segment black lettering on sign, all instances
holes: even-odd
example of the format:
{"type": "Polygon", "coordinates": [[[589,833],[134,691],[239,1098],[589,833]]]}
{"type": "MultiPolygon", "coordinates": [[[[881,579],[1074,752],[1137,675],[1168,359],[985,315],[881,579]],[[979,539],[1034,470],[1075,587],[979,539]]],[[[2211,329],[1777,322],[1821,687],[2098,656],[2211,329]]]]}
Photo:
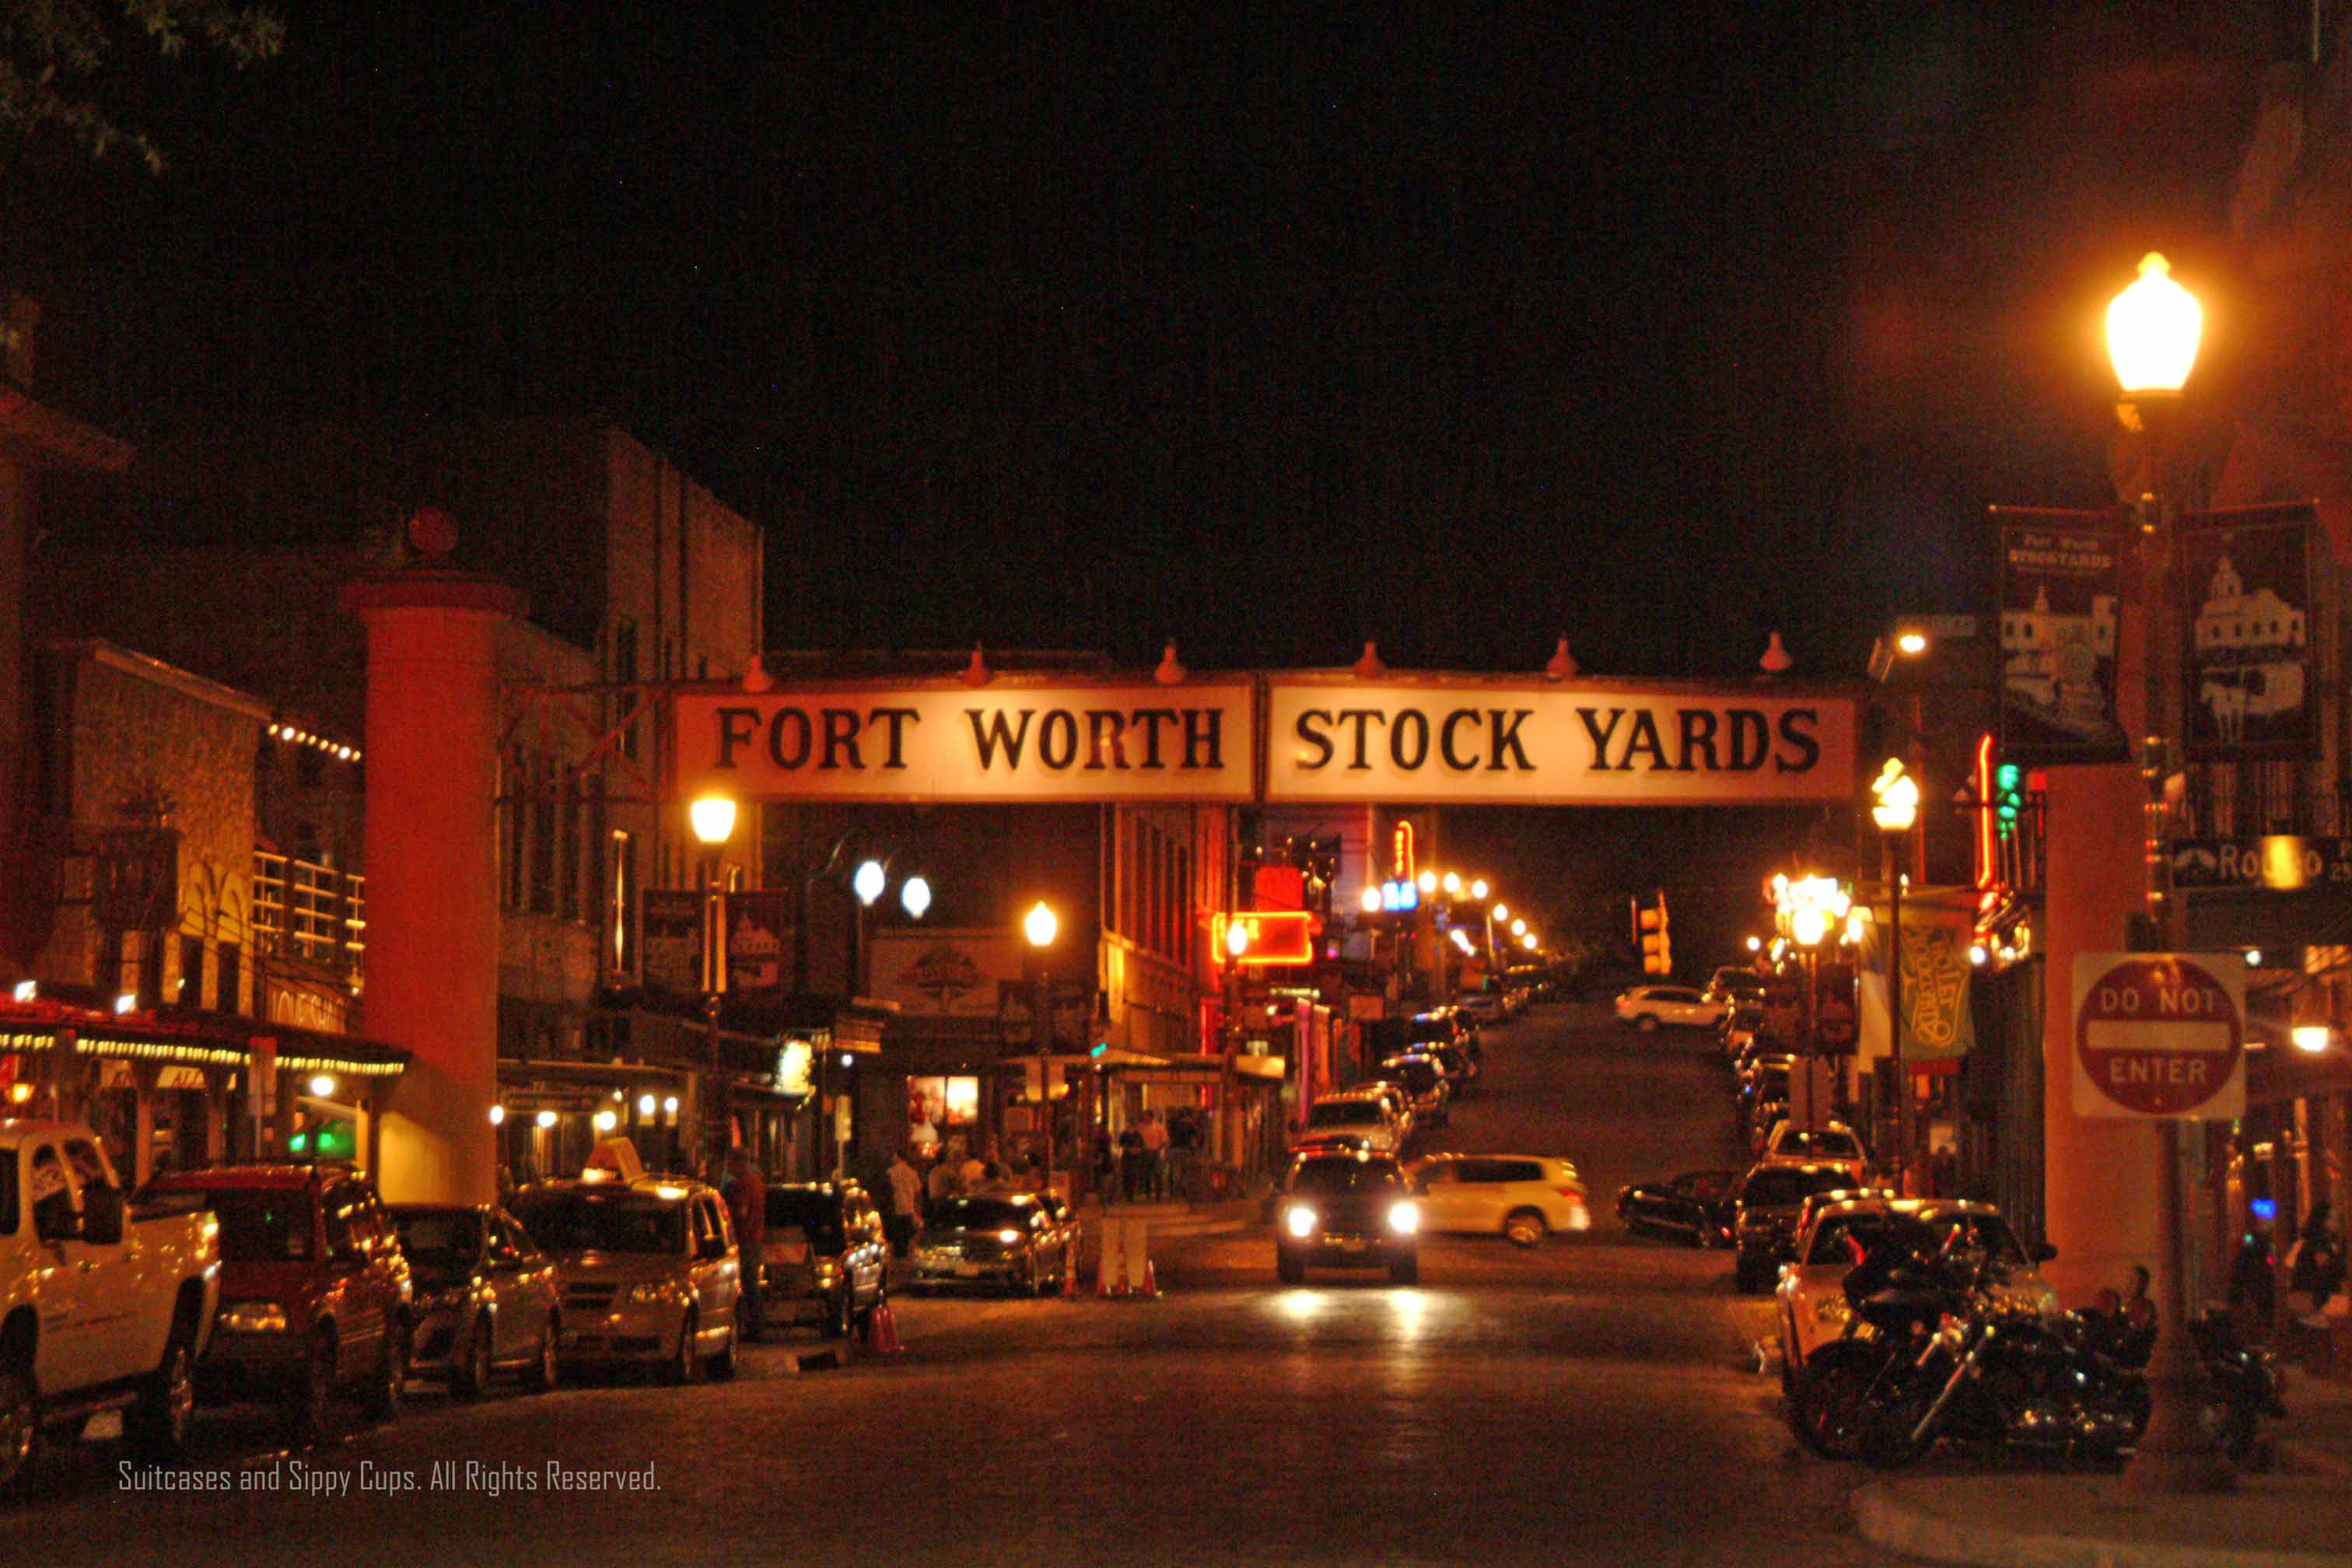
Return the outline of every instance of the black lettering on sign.
{"type": "Polygon", "coordinates": [[[1608,745],[1623,717],[1622,709],[1609,709],[1609,720],[1605,728],[1598,721],[1599,710],[1580,706],[1576,710],[1592,744],[1592,758],[1588,771],[1611,771],[1612,765],[1609,760],[1608,745]]]}
{"type": "Polygon", "coordinates": [[[1456,726],[1465,721],[1475,725],[1479,721],[1479,711],[1474,709],[1457,709],[1448,713],[1439,731],[1439,746],[1442,759],[1447,767],[1458,771],[1474,770],[1479,765],[1475,752],[1466,758],[1456,755],[1454,744],[1456,726]]]}
{"type": "Polygon", "coordinates": [[[1775,768],[1780,773],[1809,772],[1820,760],[1821,747],[1812,731],[1818,718],[1817,710],[1810,709],[1789,709],[1782,713],[1779,729],[1781,741],[1793,750],[1799,760],[1792,762],[1786,753],[1775,753],[1775,768]]]}
{"type": "Polygon", "coordinates": [[[1128,764],[1122,738],[1126,721],[1118,711],[1106,710],[1087,710],[1087,714],[1089,740],[1089,757],[1086,766],[1088,771],[1101,771],[1106,767],[1105,753],[1107,742],[1112,760],[1108,765],[1120,771],[1128,770],[1128,764]]]}
{"type": "Polygon", "coordinates": [[[1759,710],[1741,708],[1729,710],[1730,729],[1728,767],[1733,771],[1749,772],[1760,769],[1767,759],[1770,733],[1767,716],[1759,710]]]}
{"type": "Polygon", "coordinates": [[[1184,739],[1184,770],[1222,770],[1222,731],[1223,710],[1213,709],[1186,709],[1182,710],[1184,739]]]}
{"type": "Polygon", "coordinates": [[[870,713],[868,722],[880,721],[887,726],[887,749],[883,767],[887,770],[903,771],[907,765],[903,756],[903,726],[908,721],[920,722],[919,711],[912,708],[877,708],[870,713]]]}
{"type": "Polygon", "coordinates": [[[1430,741],[1430,727],[1426,717],[1419,709],[1406,709],[1390,721],[1390,749],[1393,764],[1403,771],[1417,771],[1426,760],[1430,741]],[[1408,761],[1406,735],[1409,724],[1415,733],[1408,761]]]}
{"type": "Polygon", "coordinates": [[[1317,771],[1328,764],[1334,755],[1335,748],[1328,734],[1316,726],[1318,721],[1322,726],[1328,726],[1333,721],[1332,713],[1324,710],[1305,710],[1299,715],[1295,725],[1295,733],[1301,742],[1316,748],[1317,755],[1313,761],[1301,760],[1300,766],[1307,771],[1317,771]]]}
{"type": "Polygon", "coordinates": [[[1132,722],[1142,729],[1145,747],[1143,769],[1159,770],[1163,768],[1160,752],[1160,725],[1178,723],[1180,716],[1175,709],[1146,709],[1135,710],[1132,722]]]}
{"type": "Polygon", "coordinates": [[[1339,710],[1338,720],[1343,725],[1353,720],[1355,727],[1353,759],[1348,765],[1349,771],[1366,771],[1370,766],[1367,754],[1367,730],[1370,721],[1378,720],[1386,724],[1386,714],[1378,709],[1348,709],[1339,710]]]}
{"type": "Polygon", "coordinates": [[[859,715],[855,710],[827,708],[821,710],[824,731],[824,753],[819,771],[833,771],[839,767],[838,756],[845,751],[851,769],[863,771],[864,766],[856,738],[860,724],[859,715]]]}
{"type": "Polygon", "coordinates": [[[1045,767],[1056,771],[1066,770],[1076,759],[1078,743],[1077,723],[1075,716],[1067,710],[1053,709],[1046,711],[1039,726],[1037,756],[1045,767]]]}
{"type": "Polygon", "coordinates": [[[731,770],[737,766],[734,756],[736,749],[751,742],[758,729],[758,711],[755,708],[730,706],[718,710],[719,727],[719,753],[715,768],[731,770]]]}
{"type": "Polygon", "coordinates": [[[1621,767],[1631,771],[1636,752],[1646,752],[1650,758],[1649,772],[1673,771],[1665,756],[1654,714],[1646,708],[1633,710],[1632,727],[1621,767]]]}
{"type": "Polygon", "coordinates": [[[983,710],[965,710],[983,771],[992,768],[1000,748],[1004,752],[1008,768],[1018,771],[1034,710],[1020,709],[1018,729],[1009,726],[1004,710],[987,711],[987,724],[983,726],[983,710]]]}
{"type": "Polygon", "coordinates": [[[800,770],[808,763],[814,744],[813,727],[806,712],[799,708],[785,707],[779,709],[770,724],[768,748],[772,760],[778,768],[788,772],[800,770]],[[784,739],[787,723],[797,730],[796,742],[788,753],[784,739]]]}
{"type": "Polygon", "coordinates": [[[1681,749],[1681,759],[1678,771],[1694,772],[1694,753],[1704,751],[1705,770],[1711,773],[1718,770],[1716,745],[1716,736],[1718,721],[1717,714],[1708,709],[1685,709],[1677,710],[1681,749]]]}
{"type": "Polygon", "coordinates": [[[1509,710],[1489,710],[1492,724],[1489,772],[1504,770],[1504,755],[1507,751],[1515,757],[1517,771],[1534,772],[1518,734],[1519,728],[1535,711],[1530,709],[1509,710]]]}

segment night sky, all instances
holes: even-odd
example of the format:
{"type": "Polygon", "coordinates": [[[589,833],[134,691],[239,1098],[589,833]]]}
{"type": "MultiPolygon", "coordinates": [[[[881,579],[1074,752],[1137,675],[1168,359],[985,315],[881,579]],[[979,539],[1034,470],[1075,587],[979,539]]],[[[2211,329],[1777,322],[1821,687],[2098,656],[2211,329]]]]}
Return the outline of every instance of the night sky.
{"type": "Polygon", "coordinates": [[[215,68],[126,77],[112,90],[174,160],[161,179],[33,151],[11,174],[0,265],[47,305],[42,393],[133,440],[257,437],[308,417],[597,413],[623,421],[771,530],[772,640],[781,646],[1087,647],[1147,663],[1172,635],[1195,668],[1347,663],[1370,636],[1393,665],[1534,669],[1563,631],[1590,673],[1746,674],[1775,626],[1814,675],[1853,674],[1893,609],[1965,607],[1985,580],[1984,502],[2097,503],[2111,398],[2095,320],[2145,248],[2226,271],[2226,195],[2262,65],[2293,49],[2295,4],[1713,4],[1514,7],[572,5],[483,1],[465,7],[289,4],[285,55],[241,76],[215,68]]]}

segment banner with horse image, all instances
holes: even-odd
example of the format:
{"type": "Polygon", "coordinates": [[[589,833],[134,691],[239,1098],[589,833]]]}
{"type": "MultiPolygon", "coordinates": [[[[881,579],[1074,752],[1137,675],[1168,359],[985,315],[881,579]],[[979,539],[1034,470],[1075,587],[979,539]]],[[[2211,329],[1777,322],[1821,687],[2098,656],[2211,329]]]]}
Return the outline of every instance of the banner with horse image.
{"type": "Polygon", "coordinates": [[[2314,506],[2300,504],[2185,515],[2181,520],[2177,577],[2185,678],[2184,735],[2189,760],[2216,762],[2305,759],[2318,755],[2317,668],[2311,617],[2311,551],[2317,520],[2314,506]]]}

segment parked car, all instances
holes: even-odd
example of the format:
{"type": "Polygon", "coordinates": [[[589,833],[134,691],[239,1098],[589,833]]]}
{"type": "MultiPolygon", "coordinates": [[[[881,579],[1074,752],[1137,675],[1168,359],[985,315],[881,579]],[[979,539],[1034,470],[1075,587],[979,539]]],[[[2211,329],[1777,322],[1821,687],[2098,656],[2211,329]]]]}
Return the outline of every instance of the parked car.
{"type": "Polygon", "coordinates": [[[753,1338],[770,1327],[814,1324],[828,1338],[849,1338],[887,1295],[889,1251],[880,1214],[858,1183],[771,1185],[765,1191],[765,1236],[755,1266],[761,1272],[757,1289],[745,1294],[744,1325],[753,1338]]]}
{"type": "Polygon", "coordinates": [[[1455,1044],[1476,1064],[1484,1060],[1479,1022],[1455,1006],[1440,1006],[1402,1020],[1402,1042],[1383,1047],[1378,1054],[1384,1057],[1439,1044],[1455,1044]]]}
{"type": "Polygon", "coordinates": [[[1723,966],[1715,971],[1703,993],[1708,999],[1735,1005],[1759,1000],[1764,991],[1764,979],[1754,969],[1745,966],[1723,966]]]}
{"type": "Polygon", "coordinates": [[[1843,1165],[1802,1163],[1759,1164],[1743,1180],[1735,1202],[1733,1235],[1736,1247],[1735,1286],[1742,1294],[1764,1289],[1773,1282],[1779,1267],[1795,1257],[1795,1226],[1806,1197],[1852,1185],[1853,1178],[1843,1165]]]}
{"type": "Polygon", "coordinates": [[[1469,1019],[1481,1024],[1492,1024],[1506,1021],[1509,1016],[1506,996],[1499,993],[1482,991],[1464,992],[1456,1000],[1455,1006],[1469,1019]]]}
{"type": "Polygon", "coordinates": [[[1622,1189],[1617,1205],[1618,1219],[1630,1231],[1674,1239],[1685,1239],[1701,1247],[1723,1245],[1730,1237],[1730,1203],[1738,1175],[1730,1170],[1706,1170],[1679,1174],[1662,1182],[1633,1185],[1622,1189]]]}
{"type": "Polygon", "coordinates": [[[500,1370],[514,1371],[533,1392],[551,1389],[557,1381],[561,1312],[555,1266],[512,1215],[496,1205],[394,1205],[389,1212],[412,1272],[415,1324],[411,1374],[445,1382],[457,1398],[478,1398],[500,1370]]]}
{"type": "Polygon", "coordinates": [[[1393,1156],[1402,1151],[1403,1137],[1394,1113],[1387,1100],[1375,1093],[1350,1092],[1317,1099],[1310,1104],[1305,1118],[1301,1142],[1311,1144],[1328,1135],[1342,1135],[1360,1140],[1364,1148],[1393,1156]]]}
{"type": "Polygon", "coordinates": [[[1423,1051],[1384,1058],[1377,1068],[1381,1079],[1399,1085],[1407,1095],[1415,1126],[1441,1127],[1450,1121],[1451,1085],[1443,1066],[1433,1057],[1423,1051]]]}
{"type": "Polygon", "coordinates": [[[1822,1205],[1801,1235],[1796,1258],[1783,1273],[1776,1293],[1784,1386],[1790,1386],[1815,1348],[1843,1334],[1852,1310],[1841,1287],[1847,1273],[1871,1244],[1874,1232],[1902,1215],[1924,1219],[1944,1235],[1947,1244],[1990,1255],[2003,1266],[1994,1289],[1997,1300],[2039,1315],[2055,1314],[2058,1300],[2013,1230],[1992,1205],[1951,1200],[1913,1200],[1862,1195],[1822,1205]]]}
{"type": "Polygon", "coordinates": [[[1383,1154],[1307,1152],[1296,1160],[1286,1175],[1277,1205],[1276,1277],[1286,1284],[1300,1284],[1310,1266],[1386,1267],[1392,1283],[1412,1284],[1417,1280],[1420,1208],[1395,1158],[1383,1154]]]}
{"type": "Polygon", "coordinates": [[[27,1474],[41,1432],[78,1430],[85,1417],[102,1410],[125,1409],[124,1436],[136,1451],[156,1461],[178,1457],[193,1408],[194,1366],[205,1352],[215,1318],[219,1228],[212,1215],[187,1206],[163,1211],[131,1207],[97,1137],[82,1124],[28,1120],[0,1120],[0,1494],[15,1489],[27,1474]]]}
{"type": "Polygon", "coordinates": [[[1665,1026],[1713,1028],[1729,1009],[1726,1003],[1710,1001],[1690,987],[1663,984],[1644,984],[1629,989],[1619,995],[1614,1005],[1617,1018],[1622,1025],[1648,1031],[1665,1026]]]}
{"type": "Polygon", "coordinates": [[[1853,1182],[1858,1184],[1864,1177],[1867,1156],[1857,1135],[1846,1125],[1833,1121],[1820,1130],[1805,1129],[1785,1119],[1774,1124],[1766,1138],[1761,1159],[1762,1163],[1835,1163],[1845,1170],[1853,1182]]]}
{"type": "Polygon", "coordinates": [[[1034,1297],[1059,1284],[1074,1263],[1072,1228],[1032,1194],[961,1196],[934,1206],[913,1247],[914,1282],[918,1289],[988,1286],[1024,1289],[1034,1297]]]}
{"type": "Polygon", "coordinates": [[[1457,1046],[1447,1044],[1432,1044],[1422,1047],[1436,1060],[1446,1073],[1453,1098],[1459,1099],[1470,1092],[1482,1070],[1479,1065],[1457,1046]]]}
{"type": "Polygon", "coordinates": [[[1549,1231],[1587,1230],[1591,1223],[1585,1186],[1571,1163],[1562,1159],[1537,1156],[1433,1154],[1405,1166],[1408,1182],[1420,1205],[1423,1230],[1435,1233],[1503,1235],[1520,1247],[1535,1247],[1549,1231]]]}
{"type": "Polygon", "coordinates": [[[346,1164],[224,1166],[168,1174],[150,1184],[144,1197],[160,1207],[210,1210],[218,1219],[222,1261],[215,1331],[196,1368],[196,1393],[206,1405],[248,1401],[276,1405],[291,1436],[312,1436],[323,1427],[334,1397],[354,1394],[371,1416],[386,1420],[400,1411],[413,1340],[411,1268],[373,1184],[346,1164]]]}
{"type": "Polygon", "coordinates": [[[510,1207],[533,1239],[555,1262],[561,1289],[559,1357],[565,1363],[655,1366],[669,1383],[691,1383],[707,1370],[723,1380],[736,1373],[741,1266],[730,1217],[718,1192],[701,1183],[671,1175],[625,1178],[554,1180],[532,1184],[515,1195],[510,1207]]]}

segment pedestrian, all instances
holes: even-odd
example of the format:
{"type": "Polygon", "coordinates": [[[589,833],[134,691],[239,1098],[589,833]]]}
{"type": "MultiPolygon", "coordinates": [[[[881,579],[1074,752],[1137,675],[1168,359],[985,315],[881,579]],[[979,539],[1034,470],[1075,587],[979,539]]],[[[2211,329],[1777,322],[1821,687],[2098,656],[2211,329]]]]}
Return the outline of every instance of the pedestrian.
{"type": "Polygon", "coordinates": [[[959,1168],[959,1187],[961,1192],[970,1193],[977,1189],[984,1179],[989,1162],[975,1153],[963,1160],[959,1168]]]}
{"type": "Polygon", "coordinates": [[[887,1171],[892,1207],[885,1222],[894,1258],[905,1259],[919,1221],[919,1210],[923,1191],[923,1180],[909,1156],[911,1150],[900,1150],[887,1171]]]}
{"type": "Polygon", "coordinates": [[[1141,1134],[1137,1125],[1129,1124],[1118,1133],[1120,1181],[1124,1201],[1131,1203],[1137,1201],[1142,1186],[1144,1147],[1141,1134]]]}
{"type": "Polygon", "coordinates": [[[740,1261],[740,1277],[747,1321],[759,1324],[765,1229],[766,1194],[763,1174],[746,1150],[733,1150],[727,1161],[730,1176],[726,1196],[735,1226],[740,1261]]]}
{"type": "Polygon", "coordinates": [[[1194,1186],[1195,1156],[1199,1142],[1198,1112],[1192,1108],[1181,1107],[1171,1112],[1168,1121],[1168,1147],[1166,1155],[1171,1193],[1178,1201],[1190,1202],[1195,1198],[1194,1186]]]}
{"type": "Polygon", "coordinates": [[[1106,1206],[1113,1201],[1116,1163],[1111,1138],[1107,1130],[1097,1130],[1094,1132],[1091,1163],[1095,1188],[1106,1206]]]}
{"type": "Polygon", "coordinates": [[[1146,1189],[1155,1201],[1166,1196],[1166,1153],[1169,1143],[1169,1135],[1165,1125],[1153,1111],[1143,1112],[1140,1131],[1144,1152],[1144,1175],[1146,1189]]]}
{"type": "Polygon", "coordinates": [[[2294,1310],[2300,1319],[2323,1315],[2330,1299],[2344,1281],[2347,1270],[2345,1240],[2332,1224],[2332,1205],[2325,1199],[2315,1203],[2305,1217],[2286,1258],[2290,1291],[2295,1294],[2294,1310]]]}
{"type": "Polygon", "coordinates": [[[934,1164],[927,1179],[926,1191],[930,1207],[935,1213],[940,1205],[956,1196],[960,1191],[959,1163],[950,1152],[942,1153],[934,1164]]]}
{"type": "Polygon", "coordinates": [[[2258,1229],[2246,1233],[2231,1265],[2229,1276],[2228,1302],[2242,1341],[2255,1342],[2267,1339],[2275,1322],[2275,1285],[2273,1262],[2267,1236],[2258,1229]]]}
{"type": "Polygon", "coordinates": [[[983,1195],[1006,1195],[1012,1194],[1015,1189],[1003,1164],[994,1159],[984,1162],[982,1177],[975,1190],[983,1195]]]}

